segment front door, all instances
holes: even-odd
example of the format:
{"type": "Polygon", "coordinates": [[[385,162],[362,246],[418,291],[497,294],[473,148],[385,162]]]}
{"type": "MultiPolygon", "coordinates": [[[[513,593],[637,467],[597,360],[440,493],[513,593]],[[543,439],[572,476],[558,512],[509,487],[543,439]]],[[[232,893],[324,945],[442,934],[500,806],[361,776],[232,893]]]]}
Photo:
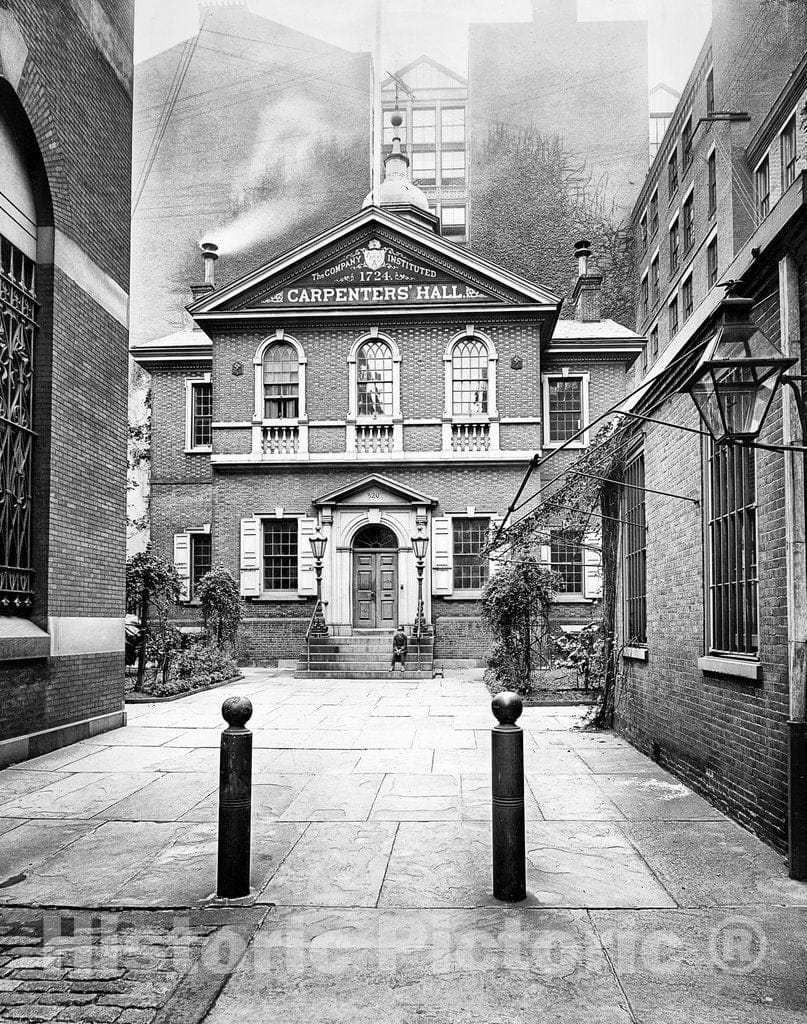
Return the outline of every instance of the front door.
{"type": "Polygon", "coordinates": [[[381,532],[384,528],[372,530],[365,530],[359,535],[354,546],[353,561],[353,589],[354,599],[353,623],[355,628],[372,629],[394,629],[397,624],[398,593],[397,566],[398,555],[394,535],[389,531],[381,532]],[[381,547],[378,541],[390,543],[390,547],[381,547]]]}

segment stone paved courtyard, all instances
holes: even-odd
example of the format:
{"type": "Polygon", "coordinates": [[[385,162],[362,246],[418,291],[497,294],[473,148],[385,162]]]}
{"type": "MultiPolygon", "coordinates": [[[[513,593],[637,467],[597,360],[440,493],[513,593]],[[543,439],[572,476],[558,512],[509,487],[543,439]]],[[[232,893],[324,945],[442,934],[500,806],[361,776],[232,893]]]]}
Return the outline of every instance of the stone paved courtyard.
{"type": "Polygon", "coordinates": [[[523,716],[527,784],[528,902],[505,908],[490,896],[489,697],[476,671],[423,682],[294,681],[276,671],[247,670],[239,683],[171,703],[129,706],[129,726],[0,772],[0,1020],[149,1021],[528,1021],[682,1022],[807,1020],[807,886],[789,881],[780,857],[616,736],[575,731],[581,712],[573,708],[527,709],[523,716]],[[252,698],[254,712],[253,896],[244,907],[210,907],[215,875],[216,799],[221,702],[235,692],[252,698]]]}

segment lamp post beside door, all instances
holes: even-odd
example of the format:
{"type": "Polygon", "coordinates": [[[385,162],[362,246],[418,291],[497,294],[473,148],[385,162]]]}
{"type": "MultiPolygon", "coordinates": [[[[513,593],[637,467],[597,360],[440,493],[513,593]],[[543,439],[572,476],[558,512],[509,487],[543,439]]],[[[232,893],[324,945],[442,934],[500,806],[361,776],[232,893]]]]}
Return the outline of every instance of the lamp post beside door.
{"type": "Polygon", "coordinates": [[[317,593],[315,610],[311,628],[311,636],[324,637],[328,636],[328,628],[323,615],[322,596],[322,584],[323,562],[328,539],[322,534],[320,525],[318,525],[315,536],[308,538],[315,564],[316,582],[317,593]]]}
{"type": "Polygon", "coordinates": [[[428,632],[428,627],[424,616],[423,585],[426,555],[428,547],[428,537],[421,533],[411,538],[412,546],[416,561],[418,584],[418,596],[417,611],[415,623],[415,635],[419,641],[423,634],[428,632]]]}

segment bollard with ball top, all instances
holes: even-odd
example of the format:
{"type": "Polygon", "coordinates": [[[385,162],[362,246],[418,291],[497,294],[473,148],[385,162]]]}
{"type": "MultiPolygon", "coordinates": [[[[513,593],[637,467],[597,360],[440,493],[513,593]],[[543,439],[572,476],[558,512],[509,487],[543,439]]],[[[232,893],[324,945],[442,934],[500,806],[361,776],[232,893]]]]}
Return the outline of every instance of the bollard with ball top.
{"type": "Polygon", "coordinates": [[[493,861],[493,895],[497,900],[515,902],[526,899],[526,873],[523,752],[523,732],[516,722],[523,710],[522,699],[514,692],[504,691],[492,698],[492,709],[498,723],[492,730],[492,839],[493,861]]]}
{"type": "Polygon", "coordinates": [[[222,716],[228,724],[221,737],[219,803],[218,842],[217,897],[227,899],[235,899],[248,896],[250,891],[251,797],[252,733],[245,726],[253,711],[251,702],[246,697],[234,696],[225,700],[222,706],[222,716]]]}

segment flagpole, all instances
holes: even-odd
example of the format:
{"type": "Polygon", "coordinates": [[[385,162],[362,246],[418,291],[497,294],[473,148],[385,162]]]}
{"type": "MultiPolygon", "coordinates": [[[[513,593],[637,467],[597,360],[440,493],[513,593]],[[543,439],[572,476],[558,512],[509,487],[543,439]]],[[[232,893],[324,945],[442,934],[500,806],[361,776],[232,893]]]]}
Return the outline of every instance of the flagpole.
{"type": "Polygon", "coordinates": [[[382,79],[381,66],[381,0],[375,0],[375,41],[373,59],[373,129],[371,135],[371,180],[374,205],[379,205],[379,198],[378,191],[380,183],[382,142],[383,136],[383,114],[381,100],[381,83],[382,79]]]}

